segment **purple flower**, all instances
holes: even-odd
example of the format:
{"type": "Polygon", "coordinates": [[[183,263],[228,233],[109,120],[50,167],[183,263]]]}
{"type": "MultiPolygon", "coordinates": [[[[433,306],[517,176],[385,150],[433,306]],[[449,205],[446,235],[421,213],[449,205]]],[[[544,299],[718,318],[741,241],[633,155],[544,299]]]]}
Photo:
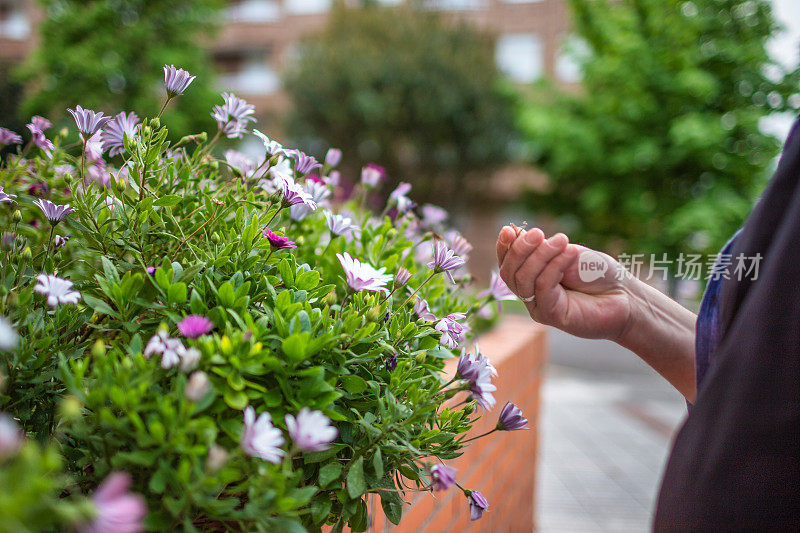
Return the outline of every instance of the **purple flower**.
{"type": "Polygon", "coordinates": [[[411,189],[411,185],[402,181],[390,195],[389,204],[394,204],[400,213],[406,213],[415,207],[415,203],[406,196],[411,189]]]}
{"type": "Polygon", "coordinates": [[[459,232],[452,230],[445,235],[445,239],[448,243],[451,250],[458,256],[465,256],[474,248],[459,232]]]}
{"type": "MultiPolygon", "coordinates": [[[[416,301],[414,305],[414,310],[417,315],[421,319],[428,321],[435,321],[438,319],[436,317],[430,310],[428,302],[421,297],[417,296],[416,301]]],[[[411,289],[409,286],[409,292],[411,289]]]]}
{"type": "Polygon", "coordinates": [[[397,353],[392,352],[388,358],[386,362],[385,367],[387,371],[392,372],[397,368],[398,360],[398,358],[397,353]]]}
{"type": "Polygon", "coordinates": [[[22,137],[16,133],[9,129],[0,127],[0,144],[5,145],[20,144],[22,141],[22,137]]]}
{"type": "Polygon", "coordinates": [[[227,163],[242,174],[245,175],[256,169],[256,163],[244,154],[235,150],[230,149],[225,151],[224,155],[227,163]]]}
{"type": "Polygon", "coordinates": [[[365,186],[372,188],[377,187],[386,176],[386,170],[382,167],[371,163],[362,168],[361,181],[365,186]]]}
{"type": "Polygon", "coordinates": [[[339,236],[348,234],[353,232],[360,233],[361,229],[358,225],[354,224],[352,218],[339,214],[334,214],[330,211],[325,211],[326,223],[333,236],[339,236]]]}
{"type": "Polygon", "coordinates": [[[443,223],[449,216],[448,212],[444,209],[438,206],[430,204],[425,204],[420,209],[422,216],[422,224],[427,227],[435,227],[443,223]]]}
{"type": "Polygon", "coordinates": [[[361,290],[389,293],[386,284],[392,281],[393,276],[385,273],[386,268],[376,269],[370,265],[353,258],[346,251],[344,254],[338,253],[336,254],[345,272],[348,285],[353,291],[363,291],[361,290]]]}
{"type": "Polygon", "coordinates": [[[43,181],[37,181],[29,186],[28,191],[30,195],[39,197],[43,197],[49,194],[50,189],[47,183],[43,181]]]}
{"type": "Polygon", "coordinates": [[[466,324],[461,324],[457,321],[466,319],[466,314],[462,313],[454,313],[444,317],[437,322],[435,326],[436,330],[442,333],[440,343],[445,346],[452,349],[455,348],[466,339],[466,334],[472,329],[466,324]]]}
{"type": "Polygon", "coordinates": [[[493,271],[491,275],[490,285],[488,289],[480,292],[477,296],[479,298],[484,298],[488,296],[497,301],[497,310],[499,314],[502,310],[501,303],[502,301],[515,300],[516,296],[508,287],[496,271],[493,271]]]}
{"type": "Polygon", "coordinates": [[[67,236],[55,235],[53,240],[54,244],[54,247],[57,249],[62,247],[66,245],[71,236],[67,236]]]}
{"type": "Polygon", "coordinates": [[[37,115],[31,118],[31,122],[39,131],[43,132],[52,127],[52,123],[45,118],[37,115]]]}
{"type": "Polygon", "coordinates": [[[80,533],[137,533],[144,530],[143,520],[147,512],[146,504],[144,498],[139,495],[129,492],[131,477],[125,472],[114,472],[107,477],[94,493],[92,497],[95,506],[96,514],[93,521],[78,528],[80,533]]]}
{"type": "Polygon", "coordinates": [[[80,292],[72,290],[73,282],[56,276],[42,273],[37,276],[37,283],[33,290],[43,295],[47,298],[47,304],[54,308],[59,305],[68,304],[77,304],[81,297],[80,292]]]}
{"type": "Polygon", "coordinates": [[[210,387],[210,382],[206,373],[202,371],[195,371],[190,376],[184,391],[185,397],[191,401],[196,402],[202,399],[208,391],[210,387]]]}
{"type": "Polygon", "coordinates": [[[265,238],[269,241],[271,247],[276,250],[281,249],[292,249],[297,248],[296,243],[292,241],[287,237],[278,235],[273,232],[267,228],[262,228],[262,233],[265,238]]]}
{"type": "Polygon", "coordinates": [[[409,280],[411,276],[411,272],[407,269],[403,267],[401,267],[396,274],[394,279],[396,287],[402,287],[406,285],[409,280]]]}
{"type": "Polygon", "coordinates": [[[430,471],[432,488],[436,491],[443,491],[448,489],[454,485],[456,481],[457,470],[442,464],[435,464],[428,469],[430,471]]]}
{"type": "Polygon", "coordinates": [[[80,133],[87,137],[91,137],[101,129],[110,119],[110,117],[104,116],[102,112],[96,112],[92,110],[84,109],[79,105],[74,109],[68,109],[68,111],[73,117],[80,133]]]}
{"type": "Polygon", "coordinates": [[[317,209],[317,205],[311,195],[291,178],[280,173],[275,173],[273,181],[278,190],[280,190],[283,198],[284,205],[288,207],[295,205],[302,204],[313,210],[317,209]]]}
{"type": "Polygon", "coordinates": [[[231,93],[221,93],[225,104],[214,106],[211,116],[216,120],[220,131],[229,138],[240,138],[245,131],[249,122],[255,122],[253,115],[255,111],[254,106],[246,103],[246,101],[237,97],[231,93]]]}
{"type": "Polygon", "coordinates": [[[327,185],[334,187],[338,187],[340,183],[341,177],[340,171],[333,170],[328,174],[327,178],[323,178],[327,185]]]}
{"type": "Polygon", "coordinates": [[[466,263],[465,259],[455,254],[454,250],[450,250],[446,244],[442,240],[437,240],[434,245],[434,260],[428,263],[428,267],[438,272],[445,272],[452,283],[456,283],[450,271],[460,268],[466,263]]]}
{"type": "Polygon", "coordinates": [[[304,176],[314,170],[321,167],[321,166],[314,157],[306,154],[299,150],[294,150],[292,154],[292,158],[294,162],[294,169],[299,175],[304,176]]]}
{"type": "Polygon", "coordinates": [[[165,65],[163,66],[165,80],[164,82],[168,98],[171,99],[183,93],[196,77],[191,75],[183,69],[170,65],[165,65]]]}
{"type": "Polygon", "coordinates": [[[40,198],[33,202],[36,205],[40,208],[47,219],[52,225],[56,225],[64,219],[69,214],[76,211],[68,204],[60,206],[53,203],[48,200],[40,198]]]}
{"type": "Polygon", "coordinates": [[[138,122],[138,116],[133,112],[126,114],[122,111],[107,123],[105,128],[101,135],[103,149],[108,150],[109,158],[125,152],[124,139],[125,134],[132,139],[136,133],[138,122]]]}
{"type": "Polygon", "coordinates": [[[43,150],[46,156],[50,157],[52,151],[55,148],[52,142],[45,137],[44,133],[40,130],[33,124],[28,124],[27,127],[31,132],[34,145],[43,150]]]}
{"type": "Polygon", "coordinates": [[[177,327],[181,335],[187,338],[195,339],[210,332],[214,326],[213,322],[204,316],[192,314],[186,317],[177,324],[177,327]]]}
{"type": "Polygon", "coordinates": [[[338,165],[341,160],[342,156],[342,150],[335,148],[330,148],[327,152],[325,158],[325,164],[330,167],[334,167],[338,165]]]}
{"type": "Polygon", "coordinates": [[[476,491],[468,491],[468,495],[470,506],[470,520],[472,521],[480,519],[484,511],[488,510],[489,504],[485,497],[480,492],[475,490],[476,491]]]}
{"type": "Polygon", "coordinates": [[[525,429],[528,422],[527,418],[525,418],[521,410],[514,403],[507,402],[501,411],[496,428],[500,431],[513,431],[525,429]]]}
{"type": "Polygon", "coordinates": [[[495,405],[496,401],[492,392],[498,389],[491,382],[492,377],[497,374],[496,370],[476,345],[476,354],[468,354],[463,351],[459,360],[457,370],[457,375],[469,381],[469,388],[473,397],[482,408],[489,410],[495,405]]]}
{"type": "Polygon", "coordinates": [[[158,267],[153,266],[150,266],[146,267],[146,270],[149,275],[154,275],[154,274],[158,267]]]}
{"type": "Polygon", "coordinates": [[[244,432],[242,437],[241,446],[245,453],[253,457],[260,458],[275,464],[279,464],[285,453],[281,448],[286,442],[280,430],[273,426],[270,413],[261,413],[256,420],[254,408],[248,405],[244,411],[244,432]]]}
{"type": "Polygon", "coordinates": [[[15,453],[23,445],[24,435],[15,421],[9,416],[4,413],[0,412],[0,459],[7,457],[15,453]]]}
{"type": "Polygon", "coordinates": [[[14,198],[16,198],[16,195],[7,193],[4,190],[3,186],[0,186],[0,203],[13,203],[15,202],[14,198]]]}
{"type": "Polygon", "coordinates": [[[285,420],[288,432],[294,444],[301,449],[306,451],[317,452],[327,450],[328,446],[338,435],[338,430],[330,424],[330,420],[320,411],[313,411],[305,406],[295,417],[288,414],[285,416],[285,420]]]}

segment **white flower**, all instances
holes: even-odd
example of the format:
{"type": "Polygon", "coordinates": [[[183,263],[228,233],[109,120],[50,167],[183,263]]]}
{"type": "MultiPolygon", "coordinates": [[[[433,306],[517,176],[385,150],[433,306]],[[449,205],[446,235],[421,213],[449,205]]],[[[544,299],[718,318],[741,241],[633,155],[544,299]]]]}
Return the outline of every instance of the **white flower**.
{"type": "Polygon", "coordinates": [[[271,415],[266,412],[259,415],[256,420],[254,408],[248,405],[244,411],[244,431],[241,443],[242,450],[250,456],[257,457],[276,464],[280,462],[285,453],[281,448],[286,443],[280,430],[274,427],[271,421],[271,415]]]}
{"type": "Polygon", "coordinates": [[[13,419],[4,413],[0,413],[0,458],[6,457],[16,452],[23,443],[23,434],[19,427],[13,419]]]}
{"type": "Polygon", "coordinates": [[[252,133],[260,138],[262,141],[266,150],[266,157],[269,158],[278,154],[283,155],[287,155],[285,150],[281,144],[274,140],[270,140],[267,136],[258,130],[254,129],[252,133]]]}
{"type": "Polygon", "coordinates": [[[0,317],[0,351],[9,351],[13,349],[17,346],[19,340],[19,336],[10,323],[5,317],[0,317]]]}
{"type": "Polygon", "coordinates": [[[71,289],[73,282],[56,276],[42,273],[37,276],[37,283],[34,288],[35,291],[47,297],[47,303],[52,307],[65,304],[77,304],[81,297],[80,293],[71,289]]]}
{"type": "Polygon", "coordinates": [[[294,444],[303,450],[316,452],[326,450],[329,443],[333,441],[338,435],[338,430],[334,427],[330,425],[330,420],[320,411],[312,411],[305,407],[298,413],[297,417],[287,414],[285,420],[289,434],[294,444]]]}
{"type": "Polygon", "coordinates": [[[154,354],[161,354],[161,367],[168,369],[180,364],[182,370],[187,371],[196,366],[200,356],[200,352],[195,348],[191,348],[187,349],[183,344],[180,339],[169,337],[167,331],[163,329],[159,329],[156,334],[151,337],[146,346],[143,355],[147,358],[154,354]]]}
{"type": "Polygon", "coordinates": [[[353,223],[353,219],[340,214],[335,214],[330,211],[325,211],[324,214],[326,218],[327,225],[332,234],[336,236],[345,235],[354,232],[359,235],[361,228],[353,223]]]}
{"type": "Polygon", "coordinates": [[[203,398],[210,388],[210,382],[206,373],[202,371],[196,371],[191,374],[184,391],[186,398],[191,401],[196,402],[203,398]]]}
{"type": "Polygon", "coordinates": [[[338,253],[336,254],[345,272],[348,285],[353,291],[363,291],[361,290],[389,293],[386,284],[392,281],[393,275],[389,274],[385,274],[386,268],[376,269],[367,263],[363,263],[356,259],[352,258],[346,251],[344,254],[338,253]]]}
{"type": "Polygon", "coordinates": [[[449,348],[455,348],[466,339],[466,334],[472,329],[468,325],[459,323],[458,320],[464,320],[467,316],[463,313],[454,313],[444,317],[437,322],[435,326],[436,330],[442,333],[440,343],[449,348]]]}

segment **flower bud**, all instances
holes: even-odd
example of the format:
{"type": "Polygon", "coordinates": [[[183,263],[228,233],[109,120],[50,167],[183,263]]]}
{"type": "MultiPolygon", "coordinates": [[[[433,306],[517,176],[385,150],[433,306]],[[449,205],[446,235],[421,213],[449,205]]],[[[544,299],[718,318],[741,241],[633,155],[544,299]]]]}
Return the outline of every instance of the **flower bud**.
{"type": "Polygon", "coordinates": [[[366,314],[367,320],[371,322],[378,322],[381,318],[381,310],[379,306],[374,306],[369,309],[366,314]]]}
{"type": "Polygon", "coordinates": [[[59,413],[61,418],[66,421],[70,421],[78,419],[81,415],[83,406],[78,398],[72,395],[69,395],[62,399],[59,406],[59,413]]]}
{"type": "Polygon", "coordinates": [[[20,209],[15,209],[12,215],[12,219],[14,223],[18,223],[22,221],[22,215],[20,209]]]}
{"type": "Polygon", "coordinates": [[[118,180],[115,181],[116,188],[119,192],[123,192],[126,190],[127,184],[125,180],[121,175],[118,180]]]}
{"type": "Polygon", "coordinates": [[[470,415],[471,414],[475,411],[475,403],[471,401],[471,402],[467,403],[462,410],[466,416],[470,415]]]}
{"type": "Polygon", "coordinates": [[[185,397],[191,401],[197,402],[203,398],[210,388],[210,382],[206,373],[198,370],[192,373],[187,383],[185,390],[185,397]]]}
{"type": "Polygon", "coordinates": [[[93,345],[91,351],[92,356],[96,358],[100,358],[106,356],[106,349],[104,341],[101,339],[97,339],[93,345]]]}
{"type": "Polygon", "coordinates": [[[215,444],[210,447],[206,464],[206,468],[211,472],[215,472],[222,468],[228,460],[229,454],[225,449],[218,445],[215,444]]]}
{"type": "Polygon", "coordinates": [[[427,357],[427,352],[423,351],[416,355],[415,360],[418,364],[420,364],[424,363],[427,357]]]}
{"type": "Polygon", "coordinates": [[[219,243],[221,239],[219,234],[216,232],[214,232],[211,237],[211,241],[216,244],[218,244],[219,243]]]}
{"type": "Polygon", "coordinates": [[[160,119],[156,117],[150,120],[150,126],[153,130],[157,130],[161,128],[160,119]]]}
{"type": "Polygon", "coordinates": [[[143,138],[148,138],[151,136],[152,130],[150,126],[146,125],[141,128],[143,138]]]}
{"type": "Polygon", "coordinates": [[[24,261],[30,261],[32,258],[32,252],[30,247],[26,246],[24,250],[23,249],[22,257],[24,261]]]}
{"type": "Polygon", "coordinates": [[[335,290],[331,290],[322,300],[323,305],[331,306],[337,302],[337,297],[336,292],[335,290]]]}
{"type": "Polygon", "coordinates": [[[203,131],[195,136],[198,143],[203,143],[207,141],[208,136],[207,132],[203,131]]]}
{"type": "Polygon", "coordinates": [[[388,240],[394,239],[397,233],[397,232],[396,228],[391,228],[387,231],[386,235],[388,240]]]}

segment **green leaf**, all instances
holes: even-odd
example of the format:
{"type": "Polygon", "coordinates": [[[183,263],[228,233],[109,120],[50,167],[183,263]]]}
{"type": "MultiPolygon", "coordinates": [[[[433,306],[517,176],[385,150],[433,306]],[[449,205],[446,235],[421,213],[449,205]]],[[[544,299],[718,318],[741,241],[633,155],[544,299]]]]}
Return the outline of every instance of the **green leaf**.
{"type": "Polygon", "coordinates": [[[157,199],[153,203],[154,206],[164,207],[165,206],[172,206],[176,205],[182,201],[182,197],[175,195],[167,195],[157,199]]]}
{"type": "Polygon", "coordinates": [[[321,488],[326,488],[335,480],[340,476],[342,469],[342,465],[337,462],[337,463],[328,464],[322,467],[319,472],[318,482],[321,488]]]}
{"type": "Polygon", "coordinates": [[[383,467],[383,461],[381,449],[378,446],[375,453],[373,457],[373,467],[375,471],[376,477],[381,478],[383,477],[384,470],[383,467]]]}
{"type": "Polygon", "coordinates": [[[352,394],[358,394],[362,392],[367,389],[367,385],[366,381],[362,378],[358,376],[354,375],[346,375],[341,377],[342,388],[343,388],[348,392],[352,394]]]}
{"type": "Polygon", "coordinates": [[[297,362],[302,361],[306,358],[308,343],[307,338],[307,334],[293,334],[282,341],[282,349],[289,359],[297,362]]]}
{"type": "Polygon", "coordinates": [[[227,405],[233,409],[238,410],[243,410],[247,406],[248,402],[248,397],[246,393],[242,391],[235,391],[229,390],[224,392],[224,400],[227,405]]]}
{"type": "Polygon", "coordinates": [[[353,462],[347,474],[347,491],[351,498],[356,498],[365,492],[366,488],[365,478],[363,468],[363,456],[353,462]]]}
{"type": "Polygon", "coordinates": [[[93,310],[99,313],[110,315],[116,317],[117,315],[110,306],[104,301],[88,294],[83,293],[82,297],[85,303],[90,306],[93,310]]]}
{"type": "Polygon", "coordinates": [[[300,290],[311,290],[315,288],[318,284],[320,279],[320,273],[314,269],[309,271],[303,272],[297,275],[295,282],[295,287],[300,290]]]}
{"type": "Polygon", "coordinates": [[[388,491],[384,492],[382,491],[380,494],[382,508],[386,517],[395,525],[399,525],[402,517],[403,508],[401,500],[397,493],[388,491]]]}

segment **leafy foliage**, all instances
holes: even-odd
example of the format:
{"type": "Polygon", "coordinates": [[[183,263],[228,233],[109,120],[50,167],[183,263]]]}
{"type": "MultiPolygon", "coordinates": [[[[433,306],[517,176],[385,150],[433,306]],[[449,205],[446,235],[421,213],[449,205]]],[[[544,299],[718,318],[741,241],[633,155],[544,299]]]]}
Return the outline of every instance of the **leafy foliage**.
{"type": "MultiPolygon", "coordinates": [[[[430,490],[426,460],[446,461],[464,452],[464,436],[478,416],[465,384],[444,378],[444,364],[456,351],[443,346],[435,319],[419,317],[412,304],[424,296],[436,317],[482,309],[492,296],[479,300],[461,290],[467,278],[455,285],[426,266],[432,235],[412,212],[395,219],[363,209],[366,187],[343,203],[337,202],[297,218],[274,188],[289,177],[280,173],[291,152],[282,152],[245,171],[212,156],[218,137],[190,136],[170,145],[166,128],[158,118],[144,121],[132,138],[125,134],[121,166],[101,165],[106,179],[91,179],[81,147],[64,146],[64,132],[56,136],[51,156],[28,144],[0,168],[0,182],[17,200],[0,205],[0,224],[7,230],[0,272],[0,311],[21,335],[19,345],[0,358],[0,411],[12,415],[29,436],[56,441],[74,482],[65,486],[65,493],[91,492],[115,470],[132,476],[133,491],[146,497],[149,512],[145,524],[151,530],[319,531],[323,523],[362,532],[368,525],[365,495],[378,492],[388,517],[396,523],[401,519],[404,490],[430,490]],[[338,437],[324,451],[303,451],[292,445],[279,465],[248,455],[242,445],[244,408],[270,414],[274,426],[286,433],[285,415],[296,415],[303,407],[323,412],[338,430],[338,437]],[[200,354],[194,365],[171,365],[146,348],[160,328],[175,338],[178,324],[189,314],[204,315],[215,325],[211,334],[179,341],[200,354]],[[349,290],[337,253],[343,252],[391,273],[408,268],[416,295],[408,296],[404,287],[390,285],[386,293],[349,290]],[[71,280],[82,297],[77,305],[49,307],[33,286],[40,271],[71,280]],[[61,205],[68,202],[76,209],[65,221],[51,227],[33,201],[33,192],[61,205]],[[359,230],[348,237],[330,235],[323,210],[350,212],[359,230]],[[294,240],[296,249],[274,249],[262,229],[267,227],[294,240]],[[191,380],[201,372],[208,378],[209,389],[191,392],[191,380]],[[53,237],[72,236],[65,245],[57,246],[53,237]],[[445,403],[458,394],[461,403],[445,403]]],[[[0,456],[0,476],[23,460],[19,455],[9,463],[0,456]]]]}
{"type": "Polygon", "coordinates": [[[739,227],[764,183],[765,171],[778,151],[776,139],[759,131],[759,121],[770,112],[791,110],[797,97],[798,72],[788,73],[766,55],[765,42],[776,29],[768,2],[763,0],[571,0],[576,30],[587,50],[578,50],[584,71],[583,87],[578,94],[564,95],[546,87],[525,105],[520,121],[531,142],[537,162],[553,180],[550,189],[532,199],[535,208],[564,216],[576,237],[597,247],[621,241],[631,252],[715,251],[739,227]]]}
{"type": "Polygon", "coordinates": [[[494,62],[492,40],[466,24],[443,20],[437,13],[408,6],[388,8],[374,6],[351,10],[340,5],[332,11],[326,30],[304,42],[299,60],[286,76],[285,85],[294,102],[292,123],[295,133],[321,139],[327,144],[342,147],[352,158],[348,162],[357,166],[364,160],[379,160],[394,175],[406,177],[425,193],[431,193],[431,179],[448,176],[458,181],[466,170],[474,170],[505,161],[508,144],[515,134],[513,130],[509,92],[502,88],[494,62]]]}
{"type": "Polygon", "coordinates": [[[154,116],[159,110],[159,98],[163,95],[161,66],[166,63],[180,65],[198,76],[189,93],[167,111],[166,117],[170,122],[172,133],[178,136],[209,127],[212,123],[208,111],[217,98],[212,88],[212,70],[206,51],[196,45],[199,39],[207,39],[214,28],[222,2],[218,0],[138,0],[121,2],[114,0],[40,0],[46,16],[39,26],[39,45],[19,73],[32,90],[23,104],[24,113],[62,117],[67,107],[74,107],[77,103],[93,109],[136,111],[140,114],[154,116]]]}

